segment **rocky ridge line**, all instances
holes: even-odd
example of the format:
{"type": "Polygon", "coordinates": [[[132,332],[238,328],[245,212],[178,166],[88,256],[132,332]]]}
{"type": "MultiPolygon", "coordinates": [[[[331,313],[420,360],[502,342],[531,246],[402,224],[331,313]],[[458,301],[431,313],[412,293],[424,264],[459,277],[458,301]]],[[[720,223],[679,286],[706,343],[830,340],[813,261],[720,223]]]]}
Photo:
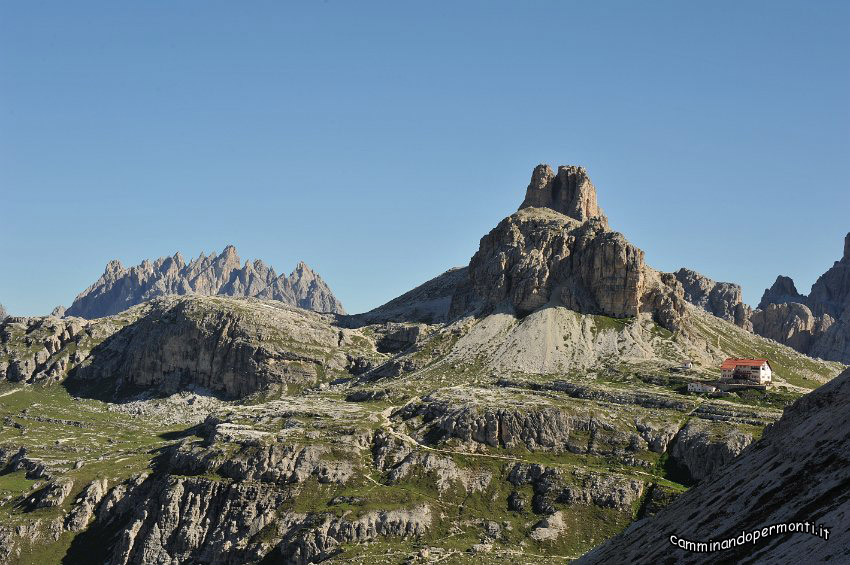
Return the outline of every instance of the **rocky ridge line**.
{"type": "Polygon", "coordinates": [[[242,263],[233,245],[226,247],[220,255],[201,256],[187,263],[180,253],[152,261],[146,260],[137,266],[126,268],[117,259],[108,263],[104,273],[93,285],[78,295],[72,305],[64,312],[59,306],[54,313],[87,318],[97,318],[119,313],[135,305],[161,296],[194,294],[260,298],[281,301],[287,304],[315,311],[345,314],[344,309],[323,279],[301,261],[290,275],[277,275],[273,269],[260,260],[242,263]]]}
{"type": "Polygon", "coordinates": [[[750,316],[755,333],[787,345],[810,356],[850,363],[850,233],[845,236],[843,257],[816,280],[808,296],[799,293],[792,279],[779,275],[771,288],[765,290],[757,310],[750,316]]]}

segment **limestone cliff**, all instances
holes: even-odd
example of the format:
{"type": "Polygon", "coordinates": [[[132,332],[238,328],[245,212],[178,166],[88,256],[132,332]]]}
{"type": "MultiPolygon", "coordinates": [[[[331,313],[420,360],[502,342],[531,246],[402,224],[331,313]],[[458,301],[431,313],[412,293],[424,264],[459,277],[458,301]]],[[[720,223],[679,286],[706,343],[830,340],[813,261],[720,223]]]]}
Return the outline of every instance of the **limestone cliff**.
{"type": "Polygon", "coordinates": [[[690,269],[682,268],[674,273],[675,277],[683,286],[685,299],[712,314],[746,329],[753,329],[749,319],[751,312],[750,307],[743,303],[741,287],[736,284],[724,282],[717,282],[690,269]]]}
{"type": "Polygon", "coordinates": [[[795,302],[769,303],[763,309],[759,309],[753,312],[751,320],[755,333],[782,343],[804,353],[812,353],[814,343],[818,343],[835,321],[827,313],[822,316],[815,316],[806,305],[795,302]]]}
{"type": "Polygon", "coordinates": [[[115,314],[137,304],[160,296],[197,294],[260,298],[278,300],[291,305],[320,312],[345,313],[342,305],[321,277],[301,261],[289,276],[277,275],[273,269],[260,260],[242,263],[234,246],[227,246],[220,255],[213,254],[206,256],[202,253],[198,258],[186,263],[180,253],[152,261],[147,260],[129,269],[116,260],[109,262],[101,278],[79,295],[63,315],[77,316],[91,319],[115,314]]]}
{"type": "Polygon", "coordinates": [[[520,206],[520,209],[531,207],[544,208],[549,208],[581,222],[597,217],[603,225],[607,228],[607,219],[597,202],[596,190],[583,167],[568,165],[559,166],[556,174],[547,164],[540,164],[533,170],[532,177],[527,189],[525,198],[520,206]]]}
{"type": "Polygon", "coordinates": [[[672,332],[680,328],[685,303],[681,287],[673,277],[658,274],[644,264],[644,252],[630,243],[622,234],[610,230],[606,218],[597,204],[596,192],[583,167],[560,166],[557,175],[545,164],[534,169],[525,198],[518,211],[507,218],[482,239],[478,250],[470,261],[467,281],[455,292],[449,314],[450,319],[476,308],[494,309],[507,308],[522,317],[545,306],[562,306],[583,314],[595,314],[618,318],[633,317],[645,312],[672,332]]]}

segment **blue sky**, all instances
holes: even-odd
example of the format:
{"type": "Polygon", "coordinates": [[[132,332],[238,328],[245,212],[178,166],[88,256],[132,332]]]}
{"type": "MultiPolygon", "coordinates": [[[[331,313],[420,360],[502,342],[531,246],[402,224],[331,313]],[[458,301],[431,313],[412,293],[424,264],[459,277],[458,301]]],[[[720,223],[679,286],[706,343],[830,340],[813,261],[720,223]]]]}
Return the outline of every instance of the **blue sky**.
{"type": "Polygon", "coordinates": [[[793,276],[802,292],[841,255],[844,235],[850,230],[850,2],[327,2],[0,2],[0,301],[14,314],[42,314],[71,300],[101,274],[107,261],[116,257],[126,265],[179,251],[190,257],[234,243],[243,258],[261,258],[284,273],[302,259],[322,274],[351,313],[374,307],[450,267],[466,264],[483,235],[520,204],[533,166],[540,162],[586,166],[612,225],[645,251],[648,264],[666,271],[686,265],[711,277],[743,284],[745,300],[754,304],[779,273],[793,276]]]}

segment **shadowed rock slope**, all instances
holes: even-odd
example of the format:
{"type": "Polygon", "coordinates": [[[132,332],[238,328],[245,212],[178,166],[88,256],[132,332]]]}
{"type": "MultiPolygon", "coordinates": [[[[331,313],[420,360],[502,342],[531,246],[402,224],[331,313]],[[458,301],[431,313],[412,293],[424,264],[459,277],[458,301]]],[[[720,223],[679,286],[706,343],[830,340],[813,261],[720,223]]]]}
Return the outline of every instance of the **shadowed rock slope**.
{"type": "Polygon", "coordinates": [[[457,288],[468,279],[468,269],[464,267],[451,269],[405,293],[381,306],[365,313],[350,316],[347,322],[353,325],[363,325],[372,323],[393,322],[405,322],[436,323],[447,322],[452,299],[457,288]]]}
{"type": "Polygon", "coordinates": [[[252,297],[282,301],[287,304],[319,312],[344,313],[342,305],[321,277],[301,261],[289,276],[277,275],[273,269],[260,260],[242,263],[234,246],[228,246],[219,254],[203,255],[187,263],[180,253],[151,262],[147,260],[129,269],[116,260],[109,262],[101,278],[79,295],[63,314],[91,319],[115,314],[137,304],[165,295],[219,295],[237,297],[252,297]]]}
{"type": "Polygon", "coordinates": [[[624,533],[585,556],[579,563],[760,563],[791,564],[807,562],[844,563],[850,561],[850,441],[846,427],[850,419],[850,371],[845,371],[842,375],[794,403],[778,422],[768,428],[761,440],[748,447],[740,456],[675,501],[653,518],[635,524],[624,533]],[[738,536],[742,532],[786,522],[810,522],[828,527],[831,532],[827,540],[805,532],[777,534],[754,543],[719,552],[696,553],[673,547],[669,540],[671,535],[697,541],[722,540],[738,536]]]}

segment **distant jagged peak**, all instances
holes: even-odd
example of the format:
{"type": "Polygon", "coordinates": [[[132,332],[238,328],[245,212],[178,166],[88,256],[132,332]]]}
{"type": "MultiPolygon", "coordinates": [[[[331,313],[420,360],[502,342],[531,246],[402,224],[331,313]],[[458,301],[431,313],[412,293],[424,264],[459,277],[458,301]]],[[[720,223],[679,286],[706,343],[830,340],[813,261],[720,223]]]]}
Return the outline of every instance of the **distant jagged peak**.
{"type": "Polygon", "coordinates": [[[299,261],[295,268],[290,276],[315,276],[315,272],[303,261],[299,261]]]}
{"type": "Polygon", "coordinates": [[[608,221],[597,201],[596,189],[583,167],[574,165],[561,165],[555,173],[548,164],[539,164],[534,169],[522,203],[520,209],[531,207],[549,208],[580,221],[586,221],[592,218],[599,218],[605,227],[608,228],[608,221]]]}
{"type": "Polygon", "coordinates": [[[779,275],[773,285],[764,292],[757,311],[753,315],[753,325],[756,333],[788,345],[806,354],[850,364],[850,232],[844,237],[843,256],[815,281],[808,295],[799,293],[791,278],[779,275]],[[771,305],[786,306],[782,308],[770,308],[771,305]]]}
{"type": "Polygon", "coordinates": [[[770,304],[779,304],[793,302],[805,304],[806,300],[805,296],[799,293],[792,278],[784,275],[779,275],[771,287],[765,290],[758,306],[759,309],[764,309],[770,304]]]}
{"type": "Polygon", "coordinates": [[[715,281],[695,271],[685,268],[681,268],[673,274],[683,287],[685,299],[689,302],[716,316],[726,320],[748,330],[752,330],[752,325],[749,320],[751,313],[750,307],[743,303],[741,286],[734,283],[715,281]]]}
{"type": "Polygon", "coordinates": [[[273,269],[260,259],[241,261],[235,246],[227,245],[218,255],[214,250],[209,256],[202,252],[187,264],[179,252],[169,257],[161,257],[153,261],[146,259],[128,270],[117,259],[109,262],[102,276],[86,290],[79,294],[67,311],[68,315],[93,318],[116,314],[134,305],[160,296],[193,294],[255,297],[279,301],[311,310],[343,314],[345,310],[325,282],[302,260],[291,274],[278,276],[273,269]]]}
{"type": "Polygon", "coordinates": [[[104,275],[108,275],[123,272],[124,268],[122,263],[119,259],[114,259],[109,261],[106,266],[104,271],[104,275]]]}

